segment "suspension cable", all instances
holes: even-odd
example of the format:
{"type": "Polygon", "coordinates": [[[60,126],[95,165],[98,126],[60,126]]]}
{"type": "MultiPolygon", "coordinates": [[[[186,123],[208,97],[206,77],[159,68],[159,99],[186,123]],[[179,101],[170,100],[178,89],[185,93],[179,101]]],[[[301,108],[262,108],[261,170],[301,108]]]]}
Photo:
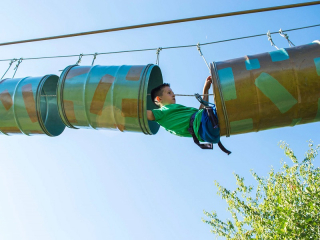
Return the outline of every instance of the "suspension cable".
{"type": "MultiPolygon", "coordinates": [[[[96,53],[82,54],[82,56],[86,56],[105,55],[111,54],[128,53],[137,52],[152,51],[156,51],[159,49],[157,48],[149,48],[145,49],[124,50],[120,51],[108,52],[96,53]]],[[[246,36],[234,38],[222,40],[214,41],[213,42],[201,43],[201,46],[206,45],[216,44],[226,42],[239,40],[258,37],[264,36],[267,34],[264,33],[260,34],[246,36]]],[[[26,60],[34,60],[45,59],[58,58],[79,57],[79,54],[75,54],[71,55],[65,55],[51,56],[35,57],[23,58],[24,62],[26,60]]],[[[164,50],[171,49],[198,47],[198,44],[192,44],[190,45],[185,45],[175,46],[163,47],[160,49],[164,50]]],[[[282,30],[285,32],[300,30],[309,28],[318,27],[320,26],[320,24],[315,24],[317,25],[303,26],[305,27],[294,28],[286,30],[282,30]]],[[[0,63],[2,61],[10,61],[14,59],[0,59],[0,63]]],[[[270,32],[271,36],[273,34],[279,34],[279,30],[274,32],[270,32]]]]}
{"type": "Polygon", "coordinates": [[[163,25],[174,24],[178,23],[195,21],[209,19],[225,17],[241,15],[255,13],[271,11],[278,10],[294,8],[307,6],[318,5],[320,4],[320,1],[313,1],[311,2],[307,2],[303,3],[293,4],[278,6],[263,8],[248,10],[216,14],[212,15],[203,16],[187,18],[150,23],[134,25],[114,28],[84,32],[69,34],[53,36],[24,40],[14,41],[10,42],[0,43],[0,46],[17,44],[40,41],[57,39],[73,37],[80,36],[96,34],[110,32],[120,31],[141,28],[150,27],[163,25]]]}

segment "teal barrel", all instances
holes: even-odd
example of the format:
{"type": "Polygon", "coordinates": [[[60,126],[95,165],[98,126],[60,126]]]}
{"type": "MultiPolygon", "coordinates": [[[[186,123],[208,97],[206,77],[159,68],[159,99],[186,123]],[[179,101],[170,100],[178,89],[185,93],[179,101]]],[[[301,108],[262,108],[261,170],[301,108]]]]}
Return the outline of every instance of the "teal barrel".
{"type": "Polygon", "coordinates": [[[157,65],[150,64],[143,66],[129,66],[125,65],[121,66],[82,66],[74,65],[66,67],[61,75],[59,80],[57,94],[59,111],[61,118],[65,125],[71,128],[116,129],[121,131],[140,132],[150,135],[156,134],[159,130],[159,126],[156,122],[147,120],[147,111],[156,108],[151,99],[150,94],[152,89],[163,83],[161,71],[157,65]]]}
{"type": "Polygon", "coordinates": [[[12,79],[5,79],[0,82],[0,132],[6,135],[23,134],[30,136],[40,134],[45,134],[49,136],[57,136],[61,134],[65,128],[65,126],[61,120],[58,112],[56,92],[59,77],[55,75],[47,75],[43,77],[31,77],[12,79]]]}

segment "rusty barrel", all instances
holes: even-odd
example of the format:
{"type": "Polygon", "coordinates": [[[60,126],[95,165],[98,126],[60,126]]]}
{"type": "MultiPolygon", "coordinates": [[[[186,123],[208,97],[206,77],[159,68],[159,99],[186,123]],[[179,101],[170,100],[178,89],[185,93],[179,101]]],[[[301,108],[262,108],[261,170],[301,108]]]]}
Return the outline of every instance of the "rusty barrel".
{"type": "Polygon", "coordinates": [[[112,129],[116,130],[134,132],[142,132],[150,135],[155,134],[159,131],[159,126],[156,122],[147,120],[147,111],[156,108],[151,100],[150,93],[152,89],[163,83],[162,76],[160,68],[156,65],[149,64],[144,66],[129,66],[125,65],[121,66],[83,66],[73,65],[65,68],[60,77],[57,90],[59,112],[62,120],[67,127],[75,128],[112,129]]]}
{"type": "Polygon", "coordinates": [[[288,126],[294,126],[298,124],[303,124],[320,121],[320,41],[315,41],[310,44],[249,56],[221,62],[214,62],[211,66],[211,72],[213,80],[216,107],[221,129],[221,136],[227,136],[288,126]]]}
{"type": "Polygon", "coordinates": [[[54,75],[47,75],[43,77],[31,77],[1,80],[0,85],[0,132],[6,135],[21,134],[29,135],[45,134],[49,136],[57,136],[61,134],[65,128],[65,126],[61,120],[58,111],[56,93],[58,80],[58,76],[54,75]]]}

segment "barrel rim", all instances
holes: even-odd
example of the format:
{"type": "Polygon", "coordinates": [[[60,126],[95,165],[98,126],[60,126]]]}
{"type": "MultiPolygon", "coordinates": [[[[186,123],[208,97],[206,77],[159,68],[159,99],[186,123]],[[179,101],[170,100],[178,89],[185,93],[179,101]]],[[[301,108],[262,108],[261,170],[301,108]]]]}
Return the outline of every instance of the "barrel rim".
{"type": "Polygon", "coordinates": [[[142,74],[141,80],[139,85],[138,96],[138,104],[137,108],[138,114],[138,122],[141,129],[143,133],[147,135],[151,135],[149,127],[147,127],[145,119],[144,113],[146,106],[146,101],[142,101],[145,99],[145,85],[147,78],[148,80],[147,76],[151,73],[149,73],[149,69],[153,70],[152,69],[153,64],[150,64],[146,65],[142,74]],[[140,106],[142,107],[141,112],[140,110],[140,106]],[[141,106],[140,103],[140,102],[142,102],[141,106]],[[142,115],[142,116],[140,115],[141,113],[142,115]]]}
{"type": "MultiPolygon", "coordinates": [[[[0,85],[4,80],[10,79],[8,78],[4,78],[6,79],[1,79],[0,81],[0,85]]],[[[3,135],[9,136],[9,135],[1,131],[1,130],[0,128],[0,133],[5,134],[3,135]]]]}
{"type": "Polygon", "coordinates": [[[217,86],[220,97],[221,105],[222,105],[222,109],[224,117],[226,128],[226,137],[230,137],[231,130],[230,127],[230,123],[228,117],[227,110],[224,99],[221,85],[219,76],[217,70],[216,62],[212,62],[211,64],[210,62],[210,70],[211,76],[213,80],[213,82],[215,81],[217,86]]]}
{"type": "Polygon", "coordinates": [[[61,74],[58,81],[57,91],[57,95],[58,111],[61,119],[66,126],[70,128],[77,129],[79,128],[73,126],[69,121],[66,115],[64,106],[63,95],[63,91],[66,78],[70,70],[74,67],[78,66],[80,65],[70,65],[66,67],[61,74]]]}
{"type": "Polygon", "coordinates": [[[45,75],[40,81],[37,88],[36,97],[36,111],[39,124],[41,128],[45,134],[51,137],[59,136],[65,130],[63,129],[61,133],[57,135],[54,135],[50,133],[45,125],[45,124],[41,115],[40,100],[41,102],[41,93],[45,83],[51,77],[55,77],[57,78],[57,82],[59,81],[59,77],[57,75],[53,74],[47,74],[49,75],[45,75]]]}

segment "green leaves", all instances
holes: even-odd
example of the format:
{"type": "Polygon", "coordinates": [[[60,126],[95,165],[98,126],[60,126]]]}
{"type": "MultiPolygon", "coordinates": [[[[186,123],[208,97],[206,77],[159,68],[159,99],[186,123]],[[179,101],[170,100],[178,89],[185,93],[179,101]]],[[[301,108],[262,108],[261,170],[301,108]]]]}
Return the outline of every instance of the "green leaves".
{"type": "Polygon", "coordinates": [[[255,194],[253,186],[246,186],[243,178],[234,173],[236,181],[238,187],[233,191],[228,190],[217,182],[214,182],[218,188],[218,193],[222,198],[226,200],[232,219],[225,222],[219,219],[216,213],[210,214],[204,211],[209,220],[202,220],[212,227],[212,232],[227,239],[318,239],[320,234],[320,169],[314,167],[313,162],[318,154],[319,145],[315,148],[311,140],[309,143],[309,149],[306,153],[303,161],[299,162],[287,143],[281,141],[280,146],[284,151],[285,155],[292,161],[293,165],[291,166],[283,161],[280,162],[281,166],[281,172],[275,173],[273,167],[266,178],[258,176],[255,172],[251,171],[252,175],[257,182],[255,194]]]}

